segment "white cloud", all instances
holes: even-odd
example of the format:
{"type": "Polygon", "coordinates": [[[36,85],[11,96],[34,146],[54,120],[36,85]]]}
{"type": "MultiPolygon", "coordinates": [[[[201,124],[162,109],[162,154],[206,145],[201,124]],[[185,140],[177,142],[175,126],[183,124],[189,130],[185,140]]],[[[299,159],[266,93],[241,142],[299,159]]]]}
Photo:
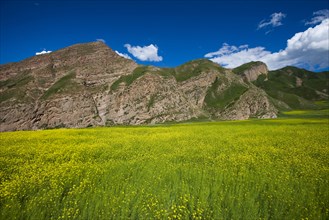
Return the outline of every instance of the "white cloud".
{"type": "Polygon", "coordinates": [[[129,55],[124,53],[120,53],[119,51],[115,51],[118,55],[127,59],[132,59],[129,55]]]}
{"type": "Polygon", "coordinates": [[[320,11],[313,12],[313,18],[309,21],[305,22],[305,25],[314,25],[320,23],[324,20],[329,18],[329,10],[327,9],[321,9],[323,10],[318,10],[320,11]]]}
{"type": "Polygon", "coordinates": [[[104,39],[96,39],[97,42],[107,43],[106,42],[104,39]]]}
{"type": "Polygon", "coordinates": [[[240,50],[248,48],[248,46],[247,44],[239,46],[239,47],[229,45],[226,43],[223,44],[223,45],[218,51],[209,53],[205,55],[206,58],[210,58],[216,56],[221,56],[231,54],[234,52],[236,52],[240,50]]]}
{"type": "Polygon", "coordinates": [[[138,46],[132,46],[129,44],[125,44],[124,47],[126,47],[129,53],[131,53],[133,56],[142,61],[151,61],[158,62],[163,60],[162,56],[158,56],[158,47],[155,45],[151,44],[148,46],[142,46],[144,47],[138,46]]]}
{"type": "Polygon", "coordinates": [[[282,19],[286,17],[286,14],[285,14],[281,12],[277,13],[273,13],[271,16],[270,14],[270,20],[262,20],[258,25],[258,29],[264,28],[268,26],[274,27],[281,26],[282,24],[282,19]]]}
{"type": "Polygon", "coordinates": [[[36,52],[36,55],[40,55],[50,53],[53,51],[46,51],[44,48],[44,50],[40,52],[36,52]]]}
{"type": "Polygon", "coordinates": [[[239,50],[239,48],[235,46],[231,46],[226,43],[223,44],[223,45],[218,51],[209,53],[204,56],[208,58],[215,56],[221,56],[229,54],[231,54],[231,53],[239,50]]]}
{"type": "Polygon", "coordinates": [[[271,53],[267,51],[266,51],[264,47],[258,47],[252,48],[246,47],[240,48],[235,46],[231,46],[223,43],[223,47],[219,49],[219,51],[206,54],[205,57],[209,58],[214,62],[218,63],[228,68],[233,68],[241,65],[248,62],[260,60],[264,57],[271,53]],[[225,53],[226,54],[221,54],[221,52],[224,47],[225,53]]]}
{"type": "Polygon", "coordinates": [[[311,70],[325,68],[329,66],[329,19],[326,19],[316,26],[309,28],[303,32],[296,33],[293,37],[287,40],[287,45],[285,49],[273,53],[267,50],[263,47],[258,47],[250,48],[245,45],[238,47],[225,44],[217,51],[206,54],[205,57],[228,68],[233,68],[251,61],[262,61],[266,63],[271,70],[281,68],[290,65],[311,69],[311,70]]]}

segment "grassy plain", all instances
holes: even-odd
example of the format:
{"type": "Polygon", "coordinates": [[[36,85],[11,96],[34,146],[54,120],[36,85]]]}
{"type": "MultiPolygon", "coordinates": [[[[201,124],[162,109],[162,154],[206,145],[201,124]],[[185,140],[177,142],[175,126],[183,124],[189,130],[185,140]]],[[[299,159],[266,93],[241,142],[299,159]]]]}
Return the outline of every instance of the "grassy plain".
{"type": "Polygon", "coordinates": [[[328,111],[323,110],[312,118],[307,110],[287,113],[285,118],[278,119],[199,123],[153,126],[122,127],[9,132],[0,133],[0,219],[308,219],[329,219],[329,150],[328,141],[329,128],[328,111]]]}

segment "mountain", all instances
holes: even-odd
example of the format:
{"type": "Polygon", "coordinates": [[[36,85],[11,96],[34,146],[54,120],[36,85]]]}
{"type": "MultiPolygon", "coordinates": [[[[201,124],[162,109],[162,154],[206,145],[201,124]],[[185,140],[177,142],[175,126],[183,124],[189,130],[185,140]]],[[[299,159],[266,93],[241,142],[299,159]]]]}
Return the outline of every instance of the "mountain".
{"type": "Polygon", "coordinates": [[[303,109],[316,108],[317,106],[314,101],[321,100],[328,100],[329,81],[329,71],[325,72],[317,73],[294,67],[286,67],[281,69],[269,72],[267,77],[263,76],[260,77],[253,83],[257,86],[265,91],[271,97],[278,100],[284,102],[288,106],[277,105],[276,107],[281,110],[286,108],[291,109],[303,109]]]}
{"type": "Polygon", "coordinates": [[[138,65],[133,61],[119,56],[102,42],[94,42],[83,44],[78,44],[47,54],[35,56],[19,62],[0,65],[0,130],[5,131],[50,128],[148,124],[161,123],[170,121],[203,120],[233,120],[253,118],[275,118],[280,110],[299,108],[316,108],[315,101],[328,99],[328,87],[329,77],[328,72],[315,73],[293,67],[288,67],[275,71],[268,71],[267,66],[261,62],[252,62],[233,69],[226,69],[206,59],[193,60],[175,68],[162,68],[138,65]]]}

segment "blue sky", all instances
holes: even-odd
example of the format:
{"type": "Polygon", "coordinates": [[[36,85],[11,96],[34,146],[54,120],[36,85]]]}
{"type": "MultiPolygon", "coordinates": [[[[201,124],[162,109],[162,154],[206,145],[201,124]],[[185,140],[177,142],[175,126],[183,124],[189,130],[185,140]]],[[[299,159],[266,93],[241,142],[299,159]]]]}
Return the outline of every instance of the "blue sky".
{"type": "Polygon", "coordinates": [[[128,55],[138,63],[166,67],[173,67],[194,59],[207,58],[229,68],[233,67],[252,60],[261,60],[267,63],[271,69],[276,69],[286,65],[293,65],[317,71],[329,69],[329,35],[328,0],[257,0],[251,1],[243,0],[239,1],[211,0],[179,0],[175,1],[163,0],[142,0],[88,1],[84,0],[76,1],[43,1],[39,0],[29,1],[1,0],[0,63],[16,62],[32,56],[41,51],[54,51],[74,44],[95,41],[99,39],[105,41],[108,46],[122,54],[128,55]]]}

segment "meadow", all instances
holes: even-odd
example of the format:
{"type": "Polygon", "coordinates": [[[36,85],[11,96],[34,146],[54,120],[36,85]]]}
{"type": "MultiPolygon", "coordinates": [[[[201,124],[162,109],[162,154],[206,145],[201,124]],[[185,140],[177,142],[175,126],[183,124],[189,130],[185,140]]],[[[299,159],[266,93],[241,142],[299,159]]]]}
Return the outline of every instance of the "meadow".
{"type": "Polygon", "coordinates": [[[108,127],[98,128],[8,132],[0,133],[0,219],[249,219],[329,219],[329,122],[327,109],[311,114],[306,111],[298,111],[287,113],[285,117],[277,119],[217,122],[204,122],[169,125],[124,127],[108,127]]]}

